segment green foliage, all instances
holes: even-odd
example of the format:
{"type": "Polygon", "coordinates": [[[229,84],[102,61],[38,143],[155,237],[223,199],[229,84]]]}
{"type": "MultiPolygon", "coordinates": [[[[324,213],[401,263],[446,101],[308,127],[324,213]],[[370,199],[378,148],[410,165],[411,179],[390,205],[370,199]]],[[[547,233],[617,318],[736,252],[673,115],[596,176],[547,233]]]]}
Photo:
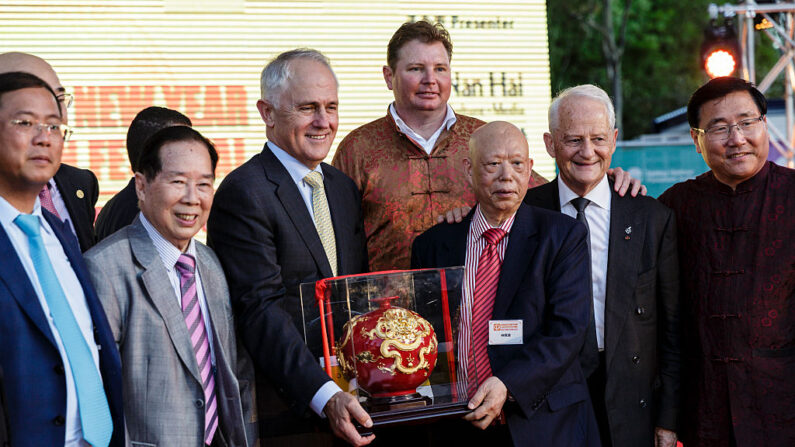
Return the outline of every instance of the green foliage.
{"type": "MultiPolygon", "coordinates": [[[[633,0],[630,5],[625,48],[622,61],[624,103],[623,126],[624,139],[631,139],[641,134],[651,132],[651,122],[655,117],[686,105],[691,93],[708,79],[701,68],[700,53],[704,29],[709,21],[707,6],[716,0],[633,0]]],[[[604,0],[549,0],[547,5],[552,87],[553,94],[567,87],[583,83],[596,83],[614,96],[607,79],[601,35],[583,22],[589,18],[600,24],[602,19],[604,0]]],[[[757,32],[756,58],[758,83],[778,57],[769,39],[757,32]]],[[[624,1],[614,0],[611,6],[616,34],[620,29],[624,1]]],[[[779,79],[768,93],[768,97],[781,96],[782,87],[779,79]]]]}

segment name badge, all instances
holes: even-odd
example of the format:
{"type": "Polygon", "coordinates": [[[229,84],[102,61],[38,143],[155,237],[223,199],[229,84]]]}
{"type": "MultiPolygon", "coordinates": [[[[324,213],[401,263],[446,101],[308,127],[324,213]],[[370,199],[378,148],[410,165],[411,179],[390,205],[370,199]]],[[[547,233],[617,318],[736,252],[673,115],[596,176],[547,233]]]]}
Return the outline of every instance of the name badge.
{"type": "Polygon", "coordinates": [[[523,344],[523,320],[519,319],[520,320],[490,320],[488,324],[489,326],[489,345],[508,345],[523,344]]]}

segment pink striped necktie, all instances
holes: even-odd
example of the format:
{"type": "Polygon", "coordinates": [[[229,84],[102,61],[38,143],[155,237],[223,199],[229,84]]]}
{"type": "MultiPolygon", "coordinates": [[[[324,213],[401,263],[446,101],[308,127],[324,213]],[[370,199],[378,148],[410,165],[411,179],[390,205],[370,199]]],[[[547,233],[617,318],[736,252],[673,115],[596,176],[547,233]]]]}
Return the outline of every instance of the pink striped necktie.
{"type": "Polygon", "coordinates": [[[212,368],[209,342],[198,299],[195,278],[195,259],[191,255],[181,254],[175,266],[180,276],[181,298],[182,310],[201,377],[205,400],[205,422],[204,439],[206,445],[210,445],[218,425],[217,403],[215,393],[215,381],[212,368]]]}
{"type": "Polygon", "coordinates": [[[39,193],[40,202],[42,207],[57,217],[62,220],[57,210],[54,205],[51,194],[48,184],[45,184],[39,193]]]}
{"type": "Polygon", "coordinates": [[[477,376],[477,384],[470,382],[470,398],[478,388],[485,380],[493,375],[487,353],[488,337],[488,322],[491,318],[499,280],[501,264],[497,245],[508,233],[500,228],[490,228],[481,235],[487,242],[479,258],[475,278],[475,288],[473,296],[472,313],[472,358],[477,376]]]}

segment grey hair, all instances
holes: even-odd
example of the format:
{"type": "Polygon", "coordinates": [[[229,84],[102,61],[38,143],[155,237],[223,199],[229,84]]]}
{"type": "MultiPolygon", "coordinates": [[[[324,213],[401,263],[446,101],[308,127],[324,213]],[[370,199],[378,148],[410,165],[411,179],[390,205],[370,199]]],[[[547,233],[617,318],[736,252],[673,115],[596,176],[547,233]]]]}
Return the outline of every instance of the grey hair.
{"type": "Polygon", "coordinates": [[[310,59],[321,63],[327,67],[332,74],[338,87],[338,81],[330,64],[330,60],[319,51],[309,48],[297,48],[280,54],[269,62],[262,71],[260,80],[261,98],[275,106],[278,107],[278,100],[280,95],[287,86],[288,81],[292,75],[291,62],[296,59],[310,59]]]}
{"type": "Polygon", "coordinates": [[[577,96],[590,98],[603,103],[607,112],[610,128],[615,128],[615,112],[613,104],[607,93],[602,89],[597,86],[590,84],[583,84],[572,87],[563,90],[553,99],[548,112],[549,127],[550,131],[556,131],[559,125],[559,114],[558,110],[562,100],[568,97],[573,97],[577,96]]]}

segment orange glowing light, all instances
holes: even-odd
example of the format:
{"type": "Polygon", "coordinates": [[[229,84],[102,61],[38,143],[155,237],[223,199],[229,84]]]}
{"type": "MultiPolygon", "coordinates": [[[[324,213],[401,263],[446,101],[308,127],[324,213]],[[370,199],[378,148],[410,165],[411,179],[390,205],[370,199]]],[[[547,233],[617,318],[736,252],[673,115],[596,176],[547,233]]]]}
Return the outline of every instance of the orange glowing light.
{"type": "Polygon", "coordinates": [[[705,62],[705,68],[708,75],[712,78],[727,76],[731,75],[734,71],[736,66],[736,62],[732,54],[724,50],[716,50],[709,54],[705,62]]]}

